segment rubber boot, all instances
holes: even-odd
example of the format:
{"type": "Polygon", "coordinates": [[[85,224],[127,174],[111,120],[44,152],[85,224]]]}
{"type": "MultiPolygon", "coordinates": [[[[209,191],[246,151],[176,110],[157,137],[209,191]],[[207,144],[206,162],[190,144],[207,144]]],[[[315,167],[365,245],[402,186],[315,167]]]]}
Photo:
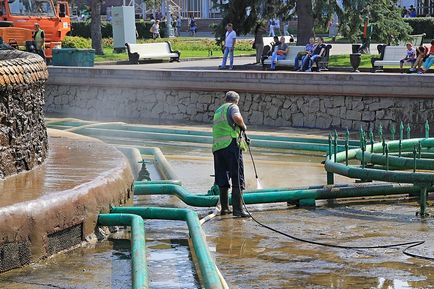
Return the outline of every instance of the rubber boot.
{"type": "Polygon", "coordinates": [[[241,191],[237,188],[233,188],[232,191],[232,200],[233,212],[233,216],[244,217],[242,218],[249,217],[249,215],[245,210],[243,203],[242,196],[242,191],[241,191]]]}
{"type": "Polygon", "coordinates": [[[229,208],[228,192],[228,188],[223,188],[219,187],[220,195],[221,210],[220,215],[224,215],[232,213],[232,212],[229,208]]]}

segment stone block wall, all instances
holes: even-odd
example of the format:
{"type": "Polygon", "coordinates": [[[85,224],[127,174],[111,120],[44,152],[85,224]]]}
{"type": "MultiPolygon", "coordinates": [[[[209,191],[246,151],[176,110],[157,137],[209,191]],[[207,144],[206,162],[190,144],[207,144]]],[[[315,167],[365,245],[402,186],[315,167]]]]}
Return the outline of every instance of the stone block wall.
{"type": "Polygon", "coordinates": [[[171,70],[155,70],[132,66],[103,66],[105,67],[83,68],[50,67],[50,77],[46,86],[46,111],[57,116],[74,117],[95,120],[142,122],[149,120],[157,120],[163,122],[180,120],[210,123],[215,108],[222,103],[225,91],[234,90],[241,94],[240,108],[248,124],[281,127],[299,127],[329,129],[333,128],[358,130],[362,126],[366,129],[377,129],[381,123],[386,130],[391,126],[399,127],[400,121],[411,123],[413,135],[417,136],[422,132],[425,120],[432,121],[434,112],[434,76],[430,75],[415,76],[403,74],[343,73],[326,72],[322,73],[307,73],[248,71],[171,70]]]}
{"type": "Polygon", "coordinates": [[[48,148],[47,135],[44,119],[43,107],[44,103],[44,84],[48,77],[48,71],[44,61],[41,57],[32,54],[14,50],[0,50],[0,179],[19,172],[32,169],[33,167],[42,163],[46,157],[48,148]]]}
{"type": "MultiPolygon", "coordinates": [[[[362,126],[366,129],[372,128],[377,129],[380,124],[387,130],[391,124],[398,127],[401,120],[405,123],[412,123],[413,132],[421,136],[423,125],[426,119],[432,120],[434,116],[434,99],[391,97],[323,96],[267,94],[263,93],[240,93],[241,100],[239,105],[248,125],[258,125],[280,127],[299,127],[328,129],[332,128],[358,130],[362,126]]],[[[108,89],[96,87],[80,87],[72,85],[49,86],[46,97],[47,101],[46,108],[48,113],[64,114],[64,116],[98,120],[129,120],[134,123],[149,120],[165,122],[170,120],[195,121],[205,123],[211,123],[214,111],[223,101],[224,91],[218,92],[173,90],[121,88],[108,89]]]]}

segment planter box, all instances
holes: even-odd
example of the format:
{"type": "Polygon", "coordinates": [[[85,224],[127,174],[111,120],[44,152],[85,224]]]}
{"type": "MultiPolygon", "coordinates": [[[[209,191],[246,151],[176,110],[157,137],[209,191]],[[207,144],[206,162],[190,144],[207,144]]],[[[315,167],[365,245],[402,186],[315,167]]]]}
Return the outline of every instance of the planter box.
{"type": "Polygon", "coordinates": [[[67,48],[63,48],[61,49],[53,49],[53,53],[52,62],[53,66],[66,66],[87,67],[94,67],[95,49],[89,49],[67,48]]]}

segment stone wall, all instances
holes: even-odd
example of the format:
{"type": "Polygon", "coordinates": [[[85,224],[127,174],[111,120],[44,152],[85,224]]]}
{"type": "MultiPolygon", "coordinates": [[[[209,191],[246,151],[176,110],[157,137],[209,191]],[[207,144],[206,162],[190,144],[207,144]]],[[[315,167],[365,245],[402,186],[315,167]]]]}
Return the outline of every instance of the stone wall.
{"type": "Polygon", "coordinates": [[[362,126],[366,129],[377,128],[381,123],[386,130],[391,124],[398,127],[400,121],[413,124],[413,132],[421,130],[426,119],[432,120],[434,112],[434,79],[431,75],[423,79],[399,75],[359,74],[297,74],[293,73],[279,74],[241,72],[230,74],[218,72],[201,72],[135,71],[135,77],[129,71],[98,68],[86,71],[81,70],[66,82],[65,75],[71,75],[71,69],[55,75],[63,75],[48,80],[46,100],[46,112],[67,117],[75,117],[96,120],[129,120],[133,122],[145,121],[149,119],[163,121],[184,120],[210,123],[215,108],[222,103],[224,91],[232,89],[240,92],[241,98],[240,107],[248,125],[283,126],[291,127],[358,129],[362,126]],[[83,76],[93,85],[84,84],[83,76]]]}
{"type": "Polygon", "coordinates": [[[42,163],[46,157],[48,145],[46,127],[45,127],[43,110],[44,100],[44,84],[48,77],[48,72],[45,63],[42,58],[33,54],[12,50],[0,50],[0,179],[19,172],[32,169],[34,166],[42,163]]]}

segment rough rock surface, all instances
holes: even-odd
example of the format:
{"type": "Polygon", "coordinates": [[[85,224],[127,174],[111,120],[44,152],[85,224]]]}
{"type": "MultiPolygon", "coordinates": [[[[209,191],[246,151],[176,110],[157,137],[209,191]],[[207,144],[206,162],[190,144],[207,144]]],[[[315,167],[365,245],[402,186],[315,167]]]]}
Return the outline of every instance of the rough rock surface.
{"type": "Polygon", "coordinates": [[[32,169],[33,167],[42,163],[46,157],[48,145],[43,109],[44,101],[44,84],[48,77],[48,71],[43,59],[37,55],[14,50],[0,50],[0,179],[13,174],[32,169]]]}

